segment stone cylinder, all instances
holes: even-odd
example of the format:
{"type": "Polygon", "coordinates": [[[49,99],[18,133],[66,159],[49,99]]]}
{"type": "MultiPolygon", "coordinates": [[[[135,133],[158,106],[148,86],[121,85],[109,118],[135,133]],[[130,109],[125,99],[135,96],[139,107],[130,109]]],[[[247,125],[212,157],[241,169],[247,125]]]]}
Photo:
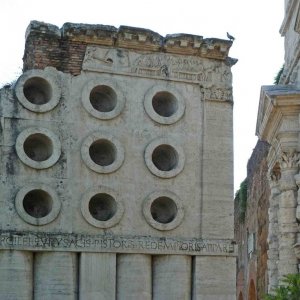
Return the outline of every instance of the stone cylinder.
{"type": "Polygon", "coordinates": [[[192,261],[191,256],[171,255],[163,255],[159,256],[153,256],[153,299],[156,300],[164,299],[165,300],[186,300],[191,299],[191,285],[192,265],[192,261]]]}
{"type": "Polygon", "coordinates": [[[152,261],[150,255],[138,254],[120,254],[117,258],[117,300],[130,300],[135,299],[152,300],[152,266],[151,268],[152,261]]]}
{"type": "Polygon", "coordinates": [[[24,251],[20,251],[0,250],[0,299],[27,300],[31,300],[32,298],[33,289],[32,285],[33,279],[33,272],[32,268],[33,262],[33,257],[32,253],[24,251]]]}
{"type": "Polygon", "coordinates": [[[77,299],[78,293],[78,288],[77,284],[78,280],[77,275],[78,271],[77,254],[69,252],[44,252],[42,253],[36,253],[34,261],[34,299],[39,300],[41,299],[46,300],[73,300],[77,299]]]}
{"type": "Polygon", "coordinates": [[[80,258],[80,270],[79,279],[80,295],[79,300],[92,300],[96,299],[101,300],[115,300],[116,290],[116,254],[112,253],[81,253],[80,258]]]}

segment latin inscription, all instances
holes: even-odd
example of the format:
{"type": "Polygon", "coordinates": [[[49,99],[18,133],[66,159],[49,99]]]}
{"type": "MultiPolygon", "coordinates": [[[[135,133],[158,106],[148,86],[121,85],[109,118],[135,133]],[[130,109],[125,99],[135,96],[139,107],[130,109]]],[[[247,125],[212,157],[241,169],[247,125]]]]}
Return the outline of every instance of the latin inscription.
{"type": "Polygon", "coordinates": [[[116,236],[94,236],[88,235],[40,233],[24,232],[2,232],[0,235],[0,249],[16,249],[48,251],[50,250],[61,251],[100,252],[140,253],[177,254],[204,255],[235,255],[235,246],[229,241],[225,240],[199,240],[194,239],[188,240],[182,239],[160,238],[137,236],[130,237],[116,236]]]}

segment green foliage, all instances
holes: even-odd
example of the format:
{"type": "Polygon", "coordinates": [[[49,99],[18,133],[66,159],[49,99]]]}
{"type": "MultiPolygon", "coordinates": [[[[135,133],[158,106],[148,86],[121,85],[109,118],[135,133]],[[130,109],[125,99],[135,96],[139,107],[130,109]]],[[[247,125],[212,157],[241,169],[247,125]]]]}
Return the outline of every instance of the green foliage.
{"type": "Polygon", "coordinates": [[[278,85],[282,74],[284,69],[284,65],[283,65],[280,70],[279,70],[277,74],[274,78],[274,84],[277,85],[278,85]]]}
{"type": "Polygon", "coordinates": [[[286,276],[285,277],[282,281],[283,284],[276,288],[272,294],[272,295],[269,294],[264,297],[264,300],[299,300],[300,298],[300,274],[290,274],[286,276]]]}
{"type": "Polygon", "coordinates": [[[245,179],[240,185],[240,187],[238,191],[236,193],[236,200],[238,201],[239,207],[239,217],[241,222],[244,222],[245,220],[246,211],[247,207],[247,179],[245,179]]]}

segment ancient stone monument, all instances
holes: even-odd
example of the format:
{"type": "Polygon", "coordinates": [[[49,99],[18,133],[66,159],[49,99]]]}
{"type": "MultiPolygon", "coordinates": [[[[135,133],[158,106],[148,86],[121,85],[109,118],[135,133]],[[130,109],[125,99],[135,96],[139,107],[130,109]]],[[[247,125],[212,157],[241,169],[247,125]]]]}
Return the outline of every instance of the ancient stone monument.
{"type": "Polygon", "coordinates": [[[24,72],[14,85],[2,87],[0,98],[0,159],[1,172],[0,201],[0,299],[165,299],[180,299],[231,300],[235,298],[235,286],[236,250],[233,241],[233,183],[232,90],[231,67],[236,61],[227,56],[233,41],[182,34],[162,36],[149,30],[122,26],[118,29],[111,26],[74,24],[67,23],[60,29],[55,26],[39,22],[31,22],[27,30],[24,60],[24,72]]]}

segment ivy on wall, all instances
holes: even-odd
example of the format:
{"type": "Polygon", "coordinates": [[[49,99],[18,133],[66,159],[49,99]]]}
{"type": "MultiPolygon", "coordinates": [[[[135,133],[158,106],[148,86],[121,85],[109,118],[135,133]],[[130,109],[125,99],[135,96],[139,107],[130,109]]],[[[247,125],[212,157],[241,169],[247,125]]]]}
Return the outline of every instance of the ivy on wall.
{"type": "Polygon", "coordinates": [[[282,284],[273,291],[272,294],[269,294],[264,297],[264,300],[299,300],[300,298],[300,274],[289,274],[282,280],[282,284]]]}
{"type": "Polygon", "coordinates": [[[247,183],[247,179],[245,179],[240,185],[240,187],[236,194],[235,198],[238,203],[239,211],[239,216],[240,222],[244,223],[246,214],[247,204],[247,189],[248,185],[247,183]]]}

